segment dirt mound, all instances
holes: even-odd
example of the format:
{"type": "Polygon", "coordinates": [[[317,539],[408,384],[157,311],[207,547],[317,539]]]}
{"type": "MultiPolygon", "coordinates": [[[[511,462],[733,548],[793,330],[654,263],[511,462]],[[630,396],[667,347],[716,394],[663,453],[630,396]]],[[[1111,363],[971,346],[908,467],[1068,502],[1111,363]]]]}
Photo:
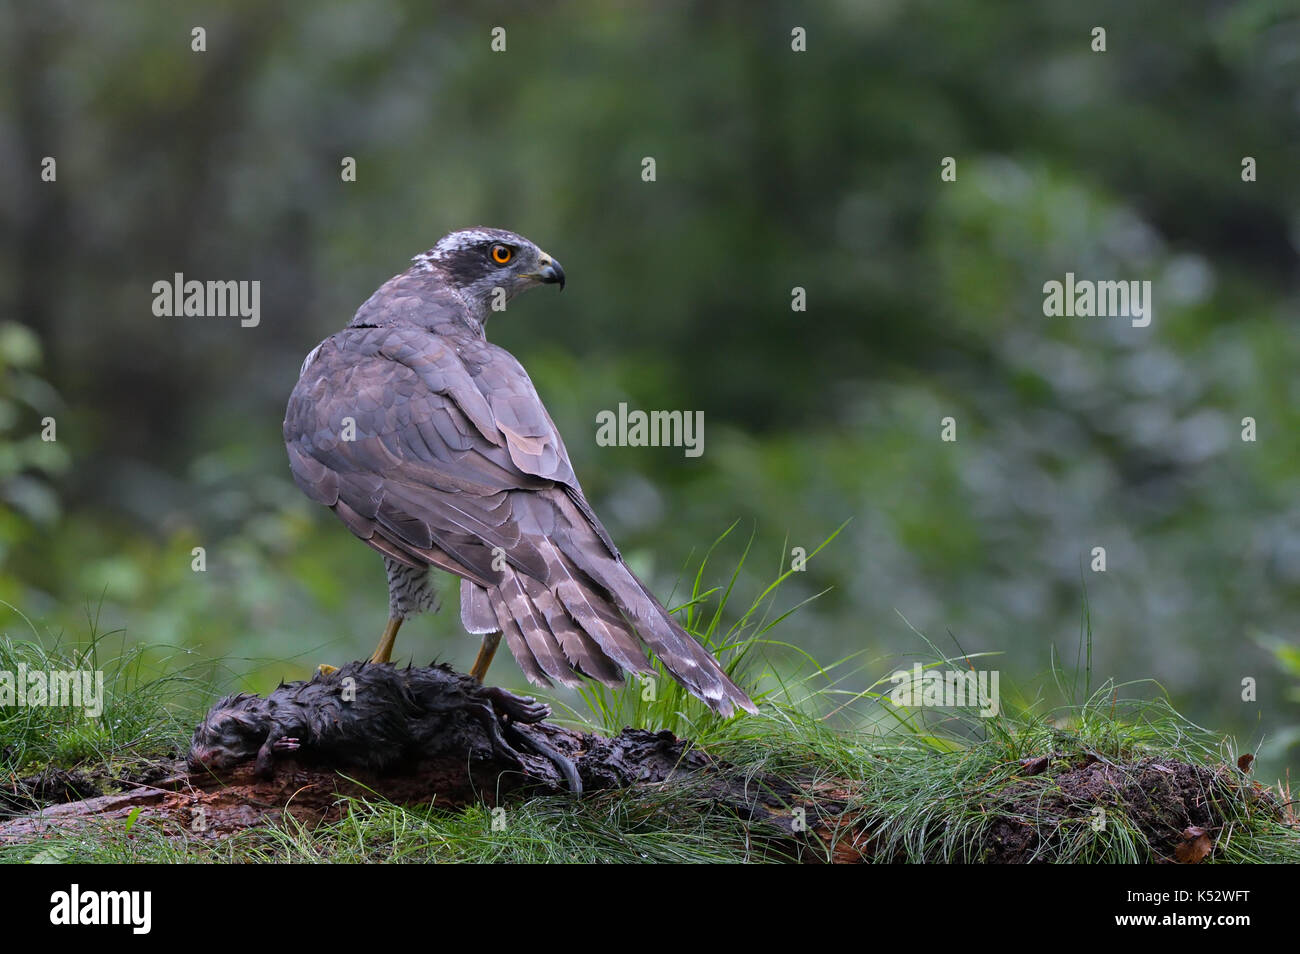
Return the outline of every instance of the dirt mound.
{"type": "MultiPolygon", "coordinates": [[[[1050,769],[1061,762],[1050,757],[1027,760],[1021,765],[1031,777],[1011,785],[1001,792],[983,842],[983,861],[998,863],[1029,863],[1055,860],[1070,839],[1078,838],[1086,831],[1097,837],[1108,825],[1123,824],[1137,831],[1161,861],[1198,862],[1212,853],[1216,836],[1227,820],[1225,804],[1241,798],[1243,792],[1260,802],[1273,800],[1266,792],[1226,765],[1217,770],[1175,761],[1148,758],[1126,766],[1089,756],[1083,763],[1066,764],[1053,775],[1050,769]]],[[[1275,801],[1270,809],[1281,812],[1275,801]]]]}

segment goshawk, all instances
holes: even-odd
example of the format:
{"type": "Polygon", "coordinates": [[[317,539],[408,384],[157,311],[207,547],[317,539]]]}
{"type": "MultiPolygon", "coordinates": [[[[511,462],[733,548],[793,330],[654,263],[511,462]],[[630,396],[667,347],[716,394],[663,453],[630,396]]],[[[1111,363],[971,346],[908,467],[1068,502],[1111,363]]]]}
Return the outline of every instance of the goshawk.
{"type": "Polygon", "coordinates": [[[522,365],[510,354],[486,340],[484,326],[495,306],[536,285],[565,283],[561,264],[519,234],[478,227],[450,233],[369,297],[346,328],[326,339],[307,356],[288,404],[283,431],[294,481],[313,500],[331,508],[349,529],[383,556],[389,583],[389,620],[372,660],[388,662],[401,621],[438,605],[429,570],[438,567],[460,577],[461,618],[468,632],[484,637],[471,674],[482,682],[502,633],[525,675],[534,683],[576,685],[580,676],[622,686],[625,671],[651,672],[646,645],[687,689],[723,715],[755,706],[631,572],[583,494],[559,434],[522,365]]]}

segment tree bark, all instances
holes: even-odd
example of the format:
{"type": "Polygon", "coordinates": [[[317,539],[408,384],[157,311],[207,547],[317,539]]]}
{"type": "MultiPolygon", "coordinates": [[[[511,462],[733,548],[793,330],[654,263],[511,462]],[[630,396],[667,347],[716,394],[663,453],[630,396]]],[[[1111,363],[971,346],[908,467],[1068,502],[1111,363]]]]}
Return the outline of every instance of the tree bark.
{"type": "MultiPolygon", "coordinates": [[[[174,774],[124,792],[57,804],[0,822],[0,842],[28,841],[60,828],[94,821],[123,824],[138,809],[136,823],[154,822],[174,836],[213,839],[290,816],[308,826],[341,818],[349,797],[382,798],[404,805],[435,804],[449,810],[476,803],[493,806],[533,794],[572,799],[563,773],[548,757],[521,751],[518,765],[483,750],[469,741],[398,773],[378,773],[309,764],[292,757],[279,758],[271,778],[258,778],[250,761],[225,773],[187,772],[179,759],[172,766],[174,774]]],[[[773,852],[793,858],[817,854],[826,861],[825,845],[843,803],[832,796],[812,802],[801,797],[791,781],[744,773],[669,733],[627,728],[613,738],[569,730],[547,722],[526,727],[573,762],[582,780],[584,795],[637,786],[691,785],[703,810],[733,813],[745,821],[753,837],[773,852]]]]}

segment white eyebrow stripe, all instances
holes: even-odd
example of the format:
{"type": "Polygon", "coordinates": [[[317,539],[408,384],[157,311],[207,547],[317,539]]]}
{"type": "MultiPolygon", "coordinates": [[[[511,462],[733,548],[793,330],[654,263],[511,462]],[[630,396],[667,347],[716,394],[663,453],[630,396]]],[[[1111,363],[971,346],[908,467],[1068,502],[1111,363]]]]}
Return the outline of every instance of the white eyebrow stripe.
{"type": "Polygon", "coordinates": [[[504,230],[477,228],[471,228],[450,233],[439,240],[435,246],[427,251],[413,257],[412,261],[419,263],[444,260],[467,248],[488,242],[497,241],[524,246],[528,243],[523,237],[504,230]]]}

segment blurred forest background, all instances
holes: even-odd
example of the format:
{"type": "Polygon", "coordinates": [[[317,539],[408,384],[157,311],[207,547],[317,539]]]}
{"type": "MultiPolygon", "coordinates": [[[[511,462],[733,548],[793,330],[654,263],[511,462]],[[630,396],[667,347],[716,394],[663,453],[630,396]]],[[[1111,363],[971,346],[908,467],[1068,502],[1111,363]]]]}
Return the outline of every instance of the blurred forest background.
{"type": "MultiPolygon", "coordinates": [[[[715,554],[708,579],[722,583],[751,532],[756,540],[736,597],[747,606],[795,545],[812,549],[850,516],[848,529],[783,590],[783,606],[832,586],[774,633],[826,663],[854,653],[857,689],[927,650],[907,622],[948,652],[998,651],[1004,684],[1047,685],[1054,650],[1074,664],[1087,589],[1097,676],[1157,680],[1188,716],[1264,749],[1266,781],[1298,762],[1300,585],[1300,135],[1300,22],[1295,4],[1271,1],[1066,4],[889,2],[476,4],[472,13],[431,2],[52,3],[0,6],[0,242],[0,601],[0,631],[17,638],[86,640],[92,625],[196,659],[219,659],[256,689],[370,652],[386,616],[381,561],[292,486],[279,432],[301,359],[384,281],[450,229],[479,223],[519,230],[564,262],[569,289],[529,294],[487,330],[527,366],[564,436],[589,497],[632,562],[664,597],[733,521],[741,523],[715,554]],[[1042,285],[1065,275],[1154,283],[1155,320],[1044,318],[1042,285]],[[153,316],[151,284],[173,276],[261,281],[262,322],[153,316]],[[618,407],[704,410],[705,450],[597,447],[595,414],[618,407]],[[940,442],[940,420],[957,418],[958,442],[940,442]],[[57,158],[57,183],[40,181],[42,157],[57,158]],[[1107,548],[1107,573],[1090,571],[1092,547],[1107,548]],[[791,51],[792,27],[807,28],[807,53],[791,51]],[[1242,157],[1258,160],[1258,182],[1241,181],[1242,157]],[[191,572],[192,547],[206,547],[207,572],[191,572]],[[39,439],[44,416],[57,418],[57,442],[39,439]],[[1107,28],[1107,52],[1092,52],[1092,27],[1107,28]],[[1240,440],[1244,416],[1258,421],[1258,442],[1240,440]],[[507,51],[490,50],[492,27],[506,27],[507,51]],[[807,289],[807,311],[791,312],[792,287],[807,289]],[[957,159],[957,182],[940,181],[944,156],[957,159]],[[207,52],[191,51],[192,27],[206,28],[207,52]],[[356,157],[357,181],[341,181],[342,157],[356,157]],[[657,182],[641,181],[645,156],[657,159],[657,182]],[[1258,701],[1241,701],[1246,677],[1258,680],[1258,701]]],[[[398,655],[468,666],[475,648],[452,611],[406,624],[398,655]]],[[[514,661],[502,659],[493,676],[522,684],[514,661]]]]}

